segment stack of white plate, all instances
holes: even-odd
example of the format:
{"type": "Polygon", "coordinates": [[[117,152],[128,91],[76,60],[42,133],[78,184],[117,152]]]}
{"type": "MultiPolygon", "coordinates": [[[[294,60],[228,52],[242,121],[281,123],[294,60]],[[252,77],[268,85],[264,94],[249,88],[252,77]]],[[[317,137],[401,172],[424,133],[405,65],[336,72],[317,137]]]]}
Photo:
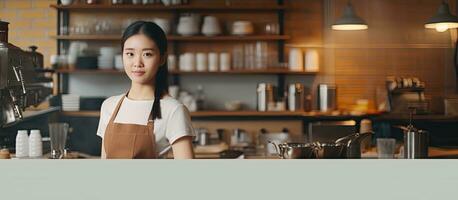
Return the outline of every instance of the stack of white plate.
{"type": "Polygon", "coordinates": [[[62,110],[65,111],[79,111],[80,109],[80,96],[78,95],[77,95],[66,94],[62,95],[62,110]]]}
{"type": "Polygon", "coordinates": [[[99,69],[113,69],[115,65],[114,61],[116,53],[116,49],[112,47],[101,47],[100,50],[100,55],[98,58],[98,63],[99,69]]]}

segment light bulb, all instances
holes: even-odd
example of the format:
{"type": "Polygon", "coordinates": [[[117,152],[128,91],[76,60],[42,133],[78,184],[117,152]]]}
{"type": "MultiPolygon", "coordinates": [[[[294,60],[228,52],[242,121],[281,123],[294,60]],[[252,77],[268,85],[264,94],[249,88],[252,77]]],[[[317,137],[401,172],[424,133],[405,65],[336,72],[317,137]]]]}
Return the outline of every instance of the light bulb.
{"type": "Polygon", "coordinates": [[[437,24],[435,29],[436,29],[437,32],[444,32],[448,30],[448,28],[449,28],[447,24],[439,24],[441,23],[437,24]]]}

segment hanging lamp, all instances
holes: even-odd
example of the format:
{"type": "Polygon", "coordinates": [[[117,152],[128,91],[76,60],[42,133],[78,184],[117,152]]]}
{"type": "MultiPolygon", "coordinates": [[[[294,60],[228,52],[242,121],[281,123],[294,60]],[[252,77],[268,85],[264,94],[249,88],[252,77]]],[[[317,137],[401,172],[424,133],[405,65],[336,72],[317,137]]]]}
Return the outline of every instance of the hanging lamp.
{"type": "Polygon", "coordinates": [[[363,19],[356,15],[356,14],[350,1],[348,1],[348,2],[344,9],[343,14],[332,26],[333,31],[334,30],[363,30],[368,29],[368,26],[363,19]]]}
{"type": "Polygon", "coordinates": [[[425,28],[434,29],[439,32],[444,32],[452,28],[458,28],[458,17],[451,14],[450,12],[449,5],[444,1],[442,1],[442,3],[439,7],[436,14],[428,20],[425,24],[425,28]]]}

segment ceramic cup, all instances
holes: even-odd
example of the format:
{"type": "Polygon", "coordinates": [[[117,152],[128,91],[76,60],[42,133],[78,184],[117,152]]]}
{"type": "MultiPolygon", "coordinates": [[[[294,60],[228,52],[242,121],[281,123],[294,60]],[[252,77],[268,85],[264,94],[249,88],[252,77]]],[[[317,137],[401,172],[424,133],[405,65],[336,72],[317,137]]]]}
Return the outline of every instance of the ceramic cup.
{"type": "Polygon", "coordinates": [[[212,72],[218,71],[219,66],[218,57],[218,53],[214,52],[210,52],[208,55],[208,70],[212,72]]]}

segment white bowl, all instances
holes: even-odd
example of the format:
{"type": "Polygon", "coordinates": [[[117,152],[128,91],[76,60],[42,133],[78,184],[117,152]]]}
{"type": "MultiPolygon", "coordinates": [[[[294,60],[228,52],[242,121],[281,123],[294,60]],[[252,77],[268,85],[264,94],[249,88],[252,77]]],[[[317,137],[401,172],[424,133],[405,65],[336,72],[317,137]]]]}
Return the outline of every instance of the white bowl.
{"type": "Polygon", "coordinates": [[[253,34],[254,30],[254,28],[252,22],[248,21],[235,21],[232,26],[232,34],[237,35],[246,35],[253,34]]]}
{"type": "Polygon", "coordinates": [[[73,0],[61,0],[61,4],[65,6],[67,6],[71,4],[72,4],[73,0]]]}
{"type": "Polygon", "coordinates": [[[242,102],[240,101],[229,101],[231,102],[226,102],[225,105],[226,110],[231,111],[236,111],[241,109],[242,107],[242,102]]]}

